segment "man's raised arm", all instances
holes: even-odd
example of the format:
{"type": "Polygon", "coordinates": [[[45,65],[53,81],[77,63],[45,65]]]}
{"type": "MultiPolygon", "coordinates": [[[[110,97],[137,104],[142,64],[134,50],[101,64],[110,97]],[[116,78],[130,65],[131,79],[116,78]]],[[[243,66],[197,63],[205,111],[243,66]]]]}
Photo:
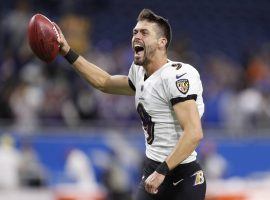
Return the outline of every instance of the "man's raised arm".
{"type": "Polygon", "coordinates": [[[89,83],[94,87],[99,90],[106,93],[124,95],[134,95],[135,93],[131,88],[128,81],[128,77],[123,75],[117,75],[113,76],[109,74],[105,71],[100,68],[87,60],[81,56],[78,57],[78,55],[72,51],[63,34],[62,33],[61,29],[54,22],[54,24],[58,30],[60,37],[58,41],[60,45],[60,54],[66,58],[73,66],[74,69],[89,83]]]}

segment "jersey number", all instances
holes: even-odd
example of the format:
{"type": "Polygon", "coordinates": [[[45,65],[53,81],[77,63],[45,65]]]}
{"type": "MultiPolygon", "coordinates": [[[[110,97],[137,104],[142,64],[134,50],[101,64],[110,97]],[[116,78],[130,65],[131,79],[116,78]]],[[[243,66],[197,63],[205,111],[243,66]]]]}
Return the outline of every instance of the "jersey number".
{"type": "Polygon", "coordinates": [[[154,137],[154,127],[155,123],[153,121],[152,123],[151,117],[146,111],[144,108],[142,103],[139,103],[137,107],[137,112],[139,113],[142,123],[144,129],[147,134],[146,141],[147,139],[147,143],[151,145],[153,143],[154,137]]]}

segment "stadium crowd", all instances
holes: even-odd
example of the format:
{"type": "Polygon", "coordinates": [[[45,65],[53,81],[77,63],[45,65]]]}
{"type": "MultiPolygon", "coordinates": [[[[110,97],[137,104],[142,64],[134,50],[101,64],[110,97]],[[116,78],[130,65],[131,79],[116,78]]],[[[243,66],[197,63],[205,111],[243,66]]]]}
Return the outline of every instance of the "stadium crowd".
{"type": "Polygon", "coordinates": [[[203,1],[197,5],[192,5],[187,1],[177,4],[176,0],[171,5],[177,5],[179,9],[170,10],[168,2],[163,8],[157,7],[150,3],[137,8],[134,0],[128,6],[121,1],[86,1],[80,0],[81,6],[75,6],[70,0],[64,5],[59,1],[39,1],[39,7],[35,9],[31,1],[12,1],[1,7],[0,50],[0,113],[1,125],[9,126],[25,132],[30,132],[41,126],[65,125],[71,127],[78,126],[90,121],[93,123],[100,120],[112,123],[129,123],[138,118],[132,97],[125,97],[106,95],[90,87],[79,77],[68,63],[60,57],[50,64],[43,63],[34,56],[27,43],[27,28],[29,20],[34,13],[41,12],[57,22],[61,27],[71,45],[76,51],[112,74],[127,74],[133,58],[133,54],[130,43],[131,33],[136,17],[129,18],[128,12],[135,16],[140,8],[149,6],[158,12],[162,10],[164,16],[169,17],[175,15],[181,27],[172,22],[174,32],[173,42],[169,54],[172,60],[181,60],[195,66],[200,72],[204,87],[204,95],[206,110],[203,120],[206,127],[238,128],[270,128],[270,30],[269,26],[270,18],[266,11],[265,6],[270,4],[264,0],[254,8],[255,2],[246,0],[244,6],[239,2],[230,1],[215,3],[211,5],[203,1]],[[110,16],[119,22],[112,28],[110,16]],[[126,11],[115,12],[122,3],[126,11]],[[53,9],[48,9],[52,4],[56,5],[53,9]],[[190,14],[187,20],[183,17],[190,14]],[[203,14],[196,13],[199,9],[203,14]],[[217,10],[219,15],[213,15],[217,10]],[[124,19],[118,21],[119,17],[124,19]]]}

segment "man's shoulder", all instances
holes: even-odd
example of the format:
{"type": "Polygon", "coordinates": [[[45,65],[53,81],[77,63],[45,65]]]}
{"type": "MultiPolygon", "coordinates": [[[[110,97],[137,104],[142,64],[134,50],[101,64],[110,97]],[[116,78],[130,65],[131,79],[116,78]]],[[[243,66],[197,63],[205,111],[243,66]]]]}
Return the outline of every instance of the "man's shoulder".
{"type": "Polygon", "coordinates": [[[167,79],[173,77],[177,78],[175,79],[181,78],[181,76],[183,76],[187,74],[190,76],[195,76],[199,75],[198,71],[191,65],[186,63],[174,61],[170,61],[168,64],[168,66],[163,70],[161,75],[163,79],[167,79]]]}

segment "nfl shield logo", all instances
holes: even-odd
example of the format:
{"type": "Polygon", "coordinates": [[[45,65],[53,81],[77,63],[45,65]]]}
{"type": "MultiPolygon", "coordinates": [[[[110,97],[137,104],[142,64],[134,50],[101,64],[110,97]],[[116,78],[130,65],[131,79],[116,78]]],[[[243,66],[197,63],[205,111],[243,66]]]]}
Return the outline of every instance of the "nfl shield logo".
{"type": "Polygon", "coordinates": [[[189,88],[189,83],[188,79],[181,79],[176,81],[176,86],[179,91],[184,94],[186,94],[188,92],[189,88]]]}

